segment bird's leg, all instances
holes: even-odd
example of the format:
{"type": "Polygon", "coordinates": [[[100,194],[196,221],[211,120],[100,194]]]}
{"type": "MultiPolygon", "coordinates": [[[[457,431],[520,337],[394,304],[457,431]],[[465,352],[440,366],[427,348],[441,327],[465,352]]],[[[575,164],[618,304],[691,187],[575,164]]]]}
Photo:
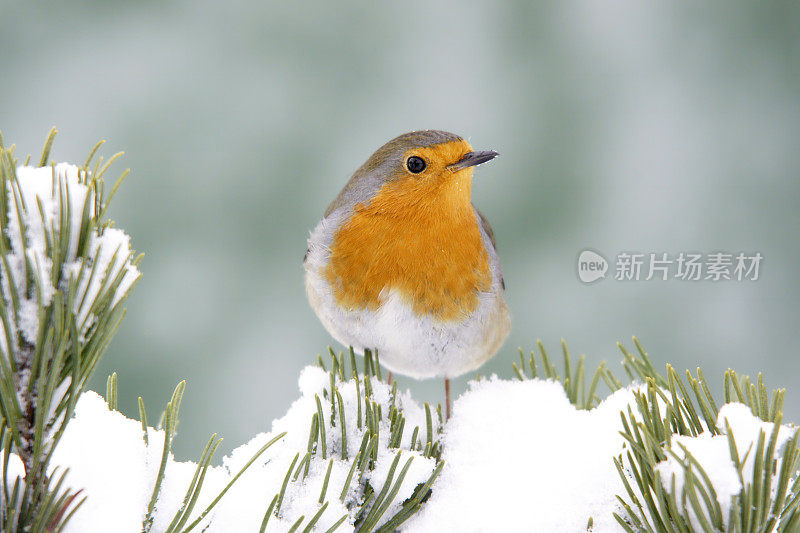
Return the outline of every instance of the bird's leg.
{"type": "Polygon", "coordinates": [[[445,378],[444,382],[445,388],[445,392],[446,414],[446,420],[449,420],[451,414],[450,389],[450,379],[445,378]]]}
{"type": "Polygon", "coordinates": [[[392,371],[388,370],[387,373],[387,384],[391,386],[392,382],[392,371]]]}

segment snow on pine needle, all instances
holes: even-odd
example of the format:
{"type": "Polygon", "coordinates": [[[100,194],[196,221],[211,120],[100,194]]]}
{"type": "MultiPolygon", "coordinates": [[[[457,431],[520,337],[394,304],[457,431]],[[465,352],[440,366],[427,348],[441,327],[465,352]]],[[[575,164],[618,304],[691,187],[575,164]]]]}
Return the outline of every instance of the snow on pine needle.
{"type": "MultiPolygon", "coordinates": [[[[19,332],[25,342],[36,343],[39,333],[39,308],[48,308],[56,291],[66,294],[70,289],[70,282],[75,283],[72,311],[76,316],[78,333],[83,336],[95,321],[95,308],[106,297],[113,308],[128,292],[140,274],[134,263],[129,237],[121,230],[100,225],[91,216],[84,218],[85,212],[90,212],[96,201],[95,192],[90,186],[91,174],[73,164],[60,163],[45,167],[20,166],[16,170],[16,180],[7,180],[5,196],[8,202],[5,236],[11,243],[1,270],[4,296],[17,295],[18,312],[8,336],[3,329],[0,342],[5,342],[19,332]],[[32,276],[34,283],[32,292],[29,284],[32,276]]],[[[15,302],[6,300],[7,308],[15,302]]]]}
{"type": "MultiPolygon", "coordinates": [[[[327,372],[318,366],[304,368],[299,379],[300,396],[282,417],[274,421],[270,432],[260,434],[222,459],[222,466],[208,466],[208,462],[176,461],[170,452],[171,430],[147,428],[145,414],[140,422],[123,417],[93,392],[83,393],[53,461],[70,469],[66,481],[83,490],[87,499],[67,524],[65,532],[100,533],[112,522],[119,532],[172,532],[192,530],[223,533],[238,531],[286,532],[291,530],[323,532],[394,531],[421,507],[441,469],[438,438],[441,427],[437,414],[418,405],[408,394],[382,382],[375,372],[377,365],[368,354],[365,372],[344,371],[345,359],[334,355],[334,370],[327,372]]],[[[179,386],[171,403],[179,404],[183,386],[179,386]]],[[[109,398],[116,397],[114,379],[109,398]]]]}
{"type": "MultiPolygon", "coordinates": [[[[30,165],[30,157],[20,165],[13,146],[5,148],[0,137],[0,411],[5,422],[0,429],[4,450],[18,454],[24,469],[20,490],[3,495],[3,508],[16,507],[17,512],[4,516],[3,527],[11,531],[57,526],[67,517],[67,509],[80,501],[61,484],[63,472],[53,472],[48,465],[79,396],[122,319],[125,300],[140,275],[127,235],[102,219],[111,198],[128,171],[124,172],[105,196],[104,175],[119,153],[104,163],[101,157],[90,167],[100,143],[95,146],[83,166],[49,163],[49,153],[56,130],[52,129],[38,165],[30,165]]],[[[4,471],[3,477],[7,487],[13,486],[16,476],[4,471]]]]}
{"type": "Polygon", "coordinates": [[[698,367],[696,378],[687,370],[685,380],[668,364],[666,376],[641,374],[646,384],[634,393],[636,406],[622,413],[622,434],[629,444],[625,453],[614,460],[626,490],[619,497],[625,511],[615,513],[614,517],[623,530],[629,532],[694,531],[715,531],[800,532],[800,452],[798,445],[800,434],[795,424],[781,424],[785,390],[776,389],[770,397],[760,374],[757,384],[729,369],[724,376],[725,404],[718,408],[703,374],[698,367]]]}
{"type": "MultiPolygon", "coordinates": [[[[725,531],[732,529],[739,498],[746,484],[753,480],[758,463],[763,461],[763,447],[774,431],[774,458],[779,464],[793,447],[792,438],[796,430],[787,426],[763,421],[754,415],[748,407],[741,403],[729,403],[720,408],[717,424],[721,432],[717,434],[707,431],[695,436],[678,435],[672,438],[667,458],[656,465],[664,492],[673,492],[677,502],[687,501],[691,503],[686,508],[685,517],[693,529],[702,531],[707,524],[718,528],[721,524],[725,531]],[[691,504],[693,498],[691,494],[702,475],[698,473],[697,465],[701,465],[715,496],[714,501],[702,502],[701,508],[708,511],[713,520],[701,518],[691,504]],[[735,442],[736,458],[731,456],[731,442],[735,442]]],[[[772,475],[763,488],[765,497],[772,501],[780,492],[780,476],[772,475]]],[[[778,524],[777,514],[775,520],[768,529],[778,524]]]]}
{"type": "MultiPolygon", "coordinates": [[[[301,397],[294,402],[285,416],[274,421],[270,433],[259,435],[224,459],[223,464],[232,471],[250,457],[256,449],[276,434],[286,431],[286,437],[274,446],[268,461],[262,461],[237,483],[223,502],[212,524],[213,531],[257,531],[266,522],[266,531],[286,531],[294,527],[324,532],[335,526],[337,532],[362,531],[392,531],[420,508],[440,470],[438,438],[441,420],[427,406],[421,407],[406,393],[381,381],[376,371],[378,365],[367,353],[365,372],[345,371],[345,358],[333,356],[334,368],[327,372],[318,367],[305,367],[299,379],[301,397]],[[253,517],[252,501],[269,502],[268,512],[253,517]]],[[[355,365],[355,356],[349,359],[355,365]]]]}
{"type": "Polygon", "coordinates": [[[469,390],[454,402],[453,416],[442,431],[442,457],[446,463],[426,506],[404,526],[403,532],[420,533],[454,530],[467,532],[590,531],[594,533],[727,531],[800,532],[800,457],[797,426],[780,423],[785,391],[779,389],[769,396],[760,375],[757,384],[731,370],[725,373],[725,404],[718,409],[701,370],[682,379],[669,364],[666,377],[659,374],[635,337],[636,351],[633,355],[620,345],[625,370],[632,383],[625,387],[602,362],[591,380],[585,380],[583,358],[574,366],[563,341],[563,374],[539,343],[539,363],[533,355],[514,366],[518,380],[492,378],[469,382],[469,390]],[[602,401],[595,393],[601,379],[613,392],[602,401]]]}
{"type": "MultiPolygon", "coordinates": [[[[141,424],[109,410],[95,394],[85,393],[57,456],[58,463],[70,467],[70,479],[85,490],[88,502],[75,514],[66,531],[101,532],[104,521],[114,518],[119,531],[140,531],[143,516],[151,532],[201,531],[402,531],[407,532],[576,531],[797,531],[798,493],[797,428],[779,423],[780,401],[753,407],[731,391],[712,425],[701,420],[700,410],[716,411],[706,404],[701,408],[683,393],[705,384],[681,382],[668,366],[667,388],[660,389],[652,378],[618,389],[593,408],[581,403],[581,391],[570,400],[569,382],[579,368],[564,372],[570,379],[483,379],[470,382],[468,391],[455,401],[453,418],[442,427],[438,414],[380,381],[375,360],[368,356],[364,373],[346,371],[344,358],[335,355],[333,368],[305,367],[299,379],[300,396],[270,428],[224,458],[220,467],[203,467],[202,462],[178,462],[168,453],[149,521],[146,509],[159,476],[159,453],[169,432],[148,429],[145,441],[141,424]],[[658,421],[677,429],[665,441],[658,421]],[[202,469],[205,484],[195,492],[192,481],[202,469]],[[184,502],[196,492],[197,496],[188,512],[184,502]],[[651,459],[636,463],[640,453],[651,459]]],[[[729,371],[728,379],[749,390],[749,381],[729,371]]],[[[764,386],[760,382],[752,398],[764,398],[764,386]]]]}

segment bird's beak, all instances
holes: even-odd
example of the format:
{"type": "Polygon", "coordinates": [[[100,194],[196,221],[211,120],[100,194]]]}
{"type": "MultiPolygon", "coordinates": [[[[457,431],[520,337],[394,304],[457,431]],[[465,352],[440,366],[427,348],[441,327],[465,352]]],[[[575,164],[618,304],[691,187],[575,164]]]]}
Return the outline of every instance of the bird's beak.
{"type": "Polygon", "coordinates": [[[463,156],[460,160],[455,163],[448,166],[447,168],[452,171],[456,172],[469,167],[481,164],[495,158],[498,154],[498,152],[490,150],[491,151],[477,151],[469,152],[463,156]]]}

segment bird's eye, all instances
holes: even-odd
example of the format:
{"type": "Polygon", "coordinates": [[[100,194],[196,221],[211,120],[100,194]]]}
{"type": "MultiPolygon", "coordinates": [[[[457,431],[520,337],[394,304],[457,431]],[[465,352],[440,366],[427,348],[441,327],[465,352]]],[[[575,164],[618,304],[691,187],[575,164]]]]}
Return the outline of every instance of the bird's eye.
{"type": "Polygon", "coordinates": [[[408,158],[406,165],[409,171],[413,173],[417,174],[421,172],[426,168],[426,164],[425,160],[417,156],[413,156],[408,158]]]}

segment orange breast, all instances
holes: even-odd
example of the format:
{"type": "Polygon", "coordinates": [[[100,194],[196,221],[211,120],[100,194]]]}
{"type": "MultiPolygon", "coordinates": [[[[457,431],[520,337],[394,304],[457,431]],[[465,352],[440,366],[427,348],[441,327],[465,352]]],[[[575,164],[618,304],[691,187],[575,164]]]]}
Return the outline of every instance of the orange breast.
{"type": "Polygon", "coordinates": [[[455,321],[474,311],[478,305],[478,291],[487,291],[491,285],[491,274],[488,255],[484,247],[475,213],[470,202],[471,170],[434,183],[411,180],[400,180],[386,184],[368,205],[359,204],[351,217],[335,234],[325,275],[339,304],[349,309],[378,308],[385,289],[397,291],[409,306],[418,314],[429,314],[439,321],[455,321]]]}

